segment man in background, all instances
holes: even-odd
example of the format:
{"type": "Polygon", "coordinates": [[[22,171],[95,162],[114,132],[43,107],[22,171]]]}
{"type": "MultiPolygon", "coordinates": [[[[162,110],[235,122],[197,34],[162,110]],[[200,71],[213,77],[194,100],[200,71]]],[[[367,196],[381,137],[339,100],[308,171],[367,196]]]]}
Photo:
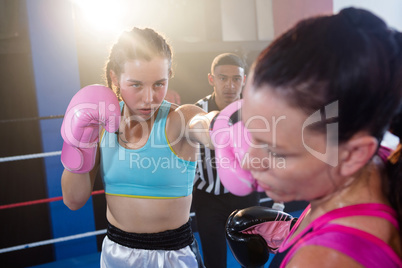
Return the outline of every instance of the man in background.
{"type": "MultiPolygon", "coordinates": [[[[228,217],[234,210],[259,205],[259,195],[256,191],[249,195],[241,197],[231,194],[222,184],[217,173],[215,161],[215,151],[201,146],[194,186],[193,197],[193,207],[196,214],[196,221],[201,242],[205,266],[209,268],[218,268],[226,267],[227,259],[227,249],[225,231],[225,225],[228,217]]],[[[246,66],[245,62],[238,56],[232,53],[225,53],[217,56],[213,61],[211,67],[211,71],[208,75],[209,84],[213,87],[213,93],[198,101],[196,105],[202,108],[207,112],[215,110],[221,110],[231,103],[240,99],[243,86],[244,86],[246,78],[245,70],[246,66]]]]}

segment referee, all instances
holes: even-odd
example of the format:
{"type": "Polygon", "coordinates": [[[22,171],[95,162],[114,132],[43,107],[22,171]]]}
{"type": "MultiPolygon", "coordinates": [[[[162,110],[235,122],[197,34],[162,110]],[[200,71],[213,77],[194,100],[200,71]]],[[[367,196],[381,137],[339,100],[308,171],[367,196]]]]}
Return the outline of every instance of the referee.
{"type": "MultiPolygon", "coordinates": [[[[196,214],[196,221],[200,237],[205,266],[209,268],[221,268],[226,267],[227,257],[227,249],[225,233],[225,226],[227,218],[234,210],[259,205],[259,194],[255,192],[247,196],[241,197],[231,194],[222,184],[217,173],[215,162],[215,151],[201,146],[195,178],[193,197],[193,207],[196,214]]],[[[213,61],[211,67],[211,73],[208,74],[208,80],[214,91],[212,94],[198,101],[196,105],[202,108],[207,112],[215,110],[221,110],[231,103],[240,99],[241,92],[244,85],[246,77],[245,72],[245,63],[240,57],[232,53],[225,53],[217,56],[213,61]]]]}

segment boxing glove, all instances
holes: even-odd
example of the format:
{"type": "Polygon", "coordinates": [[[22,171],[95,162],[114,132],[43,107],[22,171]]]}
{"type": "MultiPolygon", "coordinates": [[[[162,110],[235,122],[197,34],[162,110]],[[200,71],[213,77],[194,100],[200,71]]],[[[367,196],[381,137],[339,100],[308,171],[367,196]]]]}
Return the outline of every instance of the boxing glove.
{"type": "Polygon", "coordinates": [[[289,233],[297,219],[286,213],[266,207],[256,206],[234,211],[228,218],[226,225],[226,235],[229,246],[235,258],[242,266],[247,267],[261,266],[265,264],[269,257],[269,253],[275,253],[289,233]]]}
{"type": "Polygon", "coordinates": [[[220,180],[226,189],[230,191],[233,195],[243,196],[247,195],[256,190],[259,191],[263,191],[258,185],[256,181],[248,170],[242,170],[241,163],[245,157],[251,142],[251,137],[240,118],[241,112],[242,100],[238,100],[230,104],[217,114],[211,123],[210,132],[212,143],[214,144],[217,170],[220,180]]]}
{"type": "Polygon", "coordinates": [[[66,169],[74,173],[87,173],[94,167],[99,134],[100,126],[104,127],[106,131],[111,132],[117,131],[119,127],[120,113],[119,103],[115,94],[110,88],[100,85],[91,85],[83,88],[76,93],[71,100],[67,108],[61,127],[61,134],[64,141],[61,156],[61,162],[66,169]]]}

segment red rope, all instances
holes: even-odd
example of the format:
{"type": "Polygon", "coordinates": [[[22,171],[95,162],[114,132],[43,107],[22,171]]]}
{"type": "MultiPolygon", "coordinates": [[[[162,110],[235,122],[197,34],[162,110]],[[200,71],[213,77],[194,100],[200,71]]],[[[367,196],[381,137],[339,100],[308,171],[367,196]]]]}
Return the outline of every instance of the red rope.
{"type": "MultiPolygon", "coordinates": [[[[60,197],[56,197],[43,199],[31,201],[17,203],[5,205],[1,205],[0,208],[0,210],[5,209],[19,207],[37,204],[43,203],[47,203],[62,200],[63,198],[61,195],[60,197]]],[[[100,190],[96,191],[93,191],[91,195],[95,195],[104,193],[104,190],[100,190]]]]}

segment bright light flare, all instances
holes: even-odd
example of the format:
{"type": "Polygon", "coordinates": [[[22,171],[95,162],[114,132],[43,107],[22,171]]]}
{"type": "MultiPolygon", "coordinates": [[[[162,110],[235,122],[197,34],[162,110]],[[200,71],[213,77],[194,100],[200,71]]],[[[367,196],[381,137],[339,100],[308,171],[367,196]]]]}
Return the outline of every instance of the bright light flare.
{"type": "Polygon", "coordinates": [[[99,32],[107,32],[112,33],[122,30],[122,14],[124,14],[124,7],[120,1],[112,0],[72,0],[73,4],[81,11],[84,21],[83,21],[87,25],[82,25],[99,32]]]}

